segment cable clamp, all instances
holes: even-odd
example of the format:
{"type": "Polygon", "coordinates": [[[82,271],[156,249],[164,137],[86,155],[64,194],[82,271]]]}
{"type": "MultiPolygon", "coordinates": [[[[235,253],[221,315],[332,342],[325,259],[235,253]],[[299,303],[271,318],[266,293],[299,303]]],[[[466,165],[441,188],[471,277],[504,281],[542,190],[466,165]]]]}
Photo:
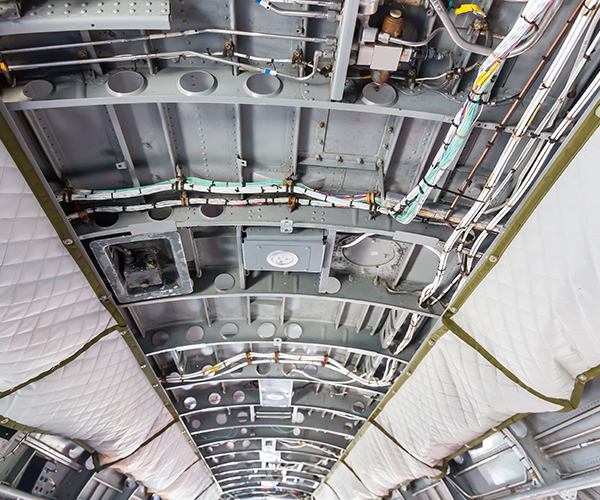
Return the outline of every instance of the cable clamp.
{"type": "Polygon", "coordinates": [[[68,187],[64,189],[63,190],[63,202],[67,203],[71,203],[72,201],[73,188],[72,187],[68,187]]]}
{"type": "Polygon", "coordinates": [[[275,363],[279,364],[280,360],[279,362],[280,356],[280,352],[275,352],[274,355],[274,359],[275,363]]]}
{"type": "MultiPolygon", "coordinates": [[[[298,201],[297,197],[293,196],[288,196],[288,200],[287,203],[288,207],[288,211],[291,213],[292,212],[296,209],[298,205],[298,201]]],[[[274,203],[274,198],[273,201],[274,203]]]]}
{"type": "Polygon", "coordinates": [[[245,353],[247,360],[247,364],[250,365],[252,364],[251,354],[249,351],[245,353]]]}
{"type": "Polygon", "coordinates": [[[188,206],[190,205],[188,195],[187,197],[187,193],[183,192],[180,199],[181,201],[181,205],[184,206],[188,206]]]}
{"type": "Polygon", "coordinates": [[[325,367],[329,359],[329,357],[326,353],[323,357],[323,360],[321,364],[321,367],[325,367]]]}
{"type": "Polygon", "coordinates": [[[79,216],[80,219],[84,222],[89,222],[89,218],[87,210],[83,209],[85,210],[79,211],[77,212],[79,216]]]}
{"type": "Polygon", "coordinates": [[[375,199],[376,195],[376,191],[374,191],[370,193],[367,193],[366,198],[367,201],[369,206],[369,213],[372,217],[377,211],[377,207],[375,199]]]}

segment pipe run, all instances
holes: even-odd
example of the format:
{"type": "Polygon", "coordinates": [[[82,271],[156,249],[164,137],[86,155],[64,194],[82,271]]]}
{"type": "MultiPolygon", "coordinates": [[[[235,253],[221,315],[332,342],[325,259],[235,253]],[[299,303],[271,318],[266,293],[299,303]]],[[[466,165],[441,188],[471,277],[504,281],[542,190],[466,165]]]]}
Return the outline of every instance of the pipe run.
{"type": "Polygon", "coordinates": [[[507,497],[507,499],[514,500],[535,500],[555,496],[561,496],[568,492],[574,492],[595,487],[600,486],[600,470],[596,472],[574,478],[563,480],[551,485],[533,489],[507,497]]]}

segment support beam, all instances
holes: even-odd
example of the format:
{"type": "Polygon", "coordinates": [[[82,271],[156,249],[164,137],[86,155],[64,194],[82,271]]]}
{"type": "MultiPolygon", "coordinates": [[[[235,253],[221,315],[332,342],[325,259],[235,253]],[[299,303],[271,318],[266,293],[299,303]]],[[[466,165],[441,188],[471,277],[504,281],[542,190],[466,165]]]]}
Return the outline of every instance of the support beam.
{"type": "MultiPolygon", "coordinates": [[[[301,457],[304,461],[308,457],[321,461],[326,459],[332,465],[337,462],[340,451],[329,445],[314,444],[321,447],[308,446],[309,442],[304,439],[301,440],[297,438],[289,439],[277,439],[276,450],[286,457],[290,456],[301,457]]],[[[245,459],[249,453],[257,453],[262,450],[262,438],[250,438],[238,442],[233,440],[234,448],[225,450],[209,452],[205,451],[204,455],[205,457],[218,460],[218,464],[211,466],[211,468],[225,466],[229,463],[241,458],[245,459]]]]}
{"type": "MultiPolygon", "coordinates": [[[[220,320],[215,322],[210,326],[205,323],[184,324],[166,327],[162,327],[146,332],[145,338],[140,336],[138,340],[145,354],[152,356],[173,351],[196,351],[207,346],[225,346],[233,343],[252,344],[263,344],[263,346],[273,346],[276,341],[278,351],[280,339],[282,346],[315,346],[345,350],[355,353],[368,356],[382,356],[405,363],[410,359],[412,352],[395,355],[388,349],[382,348],[378,335],[370,336],[367,332],[357,331],[356,327],[342,327],[336,329],[334,324],[311,321],[293,321],[280,326],[273,322],[277,330],[273,338],[269,339],[261,339],[257,332],[257,328],[264,321],[256,321],[249,326],[245,320],[220,320]],[[205,331],[201,342],[192,342],[187,338],[186,333],[190,328],[199,326],[205,331]],[[298,324],[302,329],[302,336],[297,339],[288,338],[285,333],[287,324],[298,324]],[[232,338],[224,338],[220,332],[225,324],[235,324],[239,332],[232,338]],[[167,333],[169,340],[159,347],[153,344],[152,339],[159,336],[164,340],[167,333]]],[[[368,303],[362,307],[369,307],[368,303]]]]}
{"type": "MultiPolygon", "coordinates": [[[[199,387],[193,387],[180,394],[180,401],[174,403],[177,411],[183,417],[188,417],[209,412],[221,411],[260,405],[260,397],[258,389],[242,389],[242,386],[227,387],[227,392],[215,391],[214,387],[203,388],[199,387]],[[189,410],[183,404],[183,398],[194,398],[199,406],[197,409],[189,410]],[[209,396],[216,392],[222,397],[218,405],[204,406],[209,400],[209,396]],[[232,395],[238,390],[243,390],[245,399],[236,401],[232,395]]],[[[376,406],[374,398],[356,394],[347,394],[343,396],[332,396],[331,391],[325,390],[315,392],[316,384],[311,384],[305,388],[296,383],[298,387],[293,388],[292,407],[311,412],[327,411],[343,417],[360,420],[365,420],[376,406]],[[353,407],[364,405],[365,410],[357,413],[353,407]]]]}
{"type": "MultiPolygon", "coordinates": [[[[423,316],[435,318],[439,317],[443,311],[442,307],[438,304],[426,310],[418,305],[418,298],[412,292],[416,289],[422,289],[425,284],[409,283],[405,294],[391,294],[382,286],[377,286],[370,280],[354,280],[350,282],[348,276],[336,275],[341,283],[341,289],[334,294],[319,294],[319,275],[315,273],[294,273],[285,277],[284,273],[263,271],[254,273],[246,278],[246,288],[241,287],[238,279],[230,289],[225,291],[218,290],[214,284],[215,278],[222,273],[208,270],[203,273],[201,278],[194,278],[194,290],[191,294],[126,304],[126,308],[134,308],[142,304],[153,304],[186,301],[197,301],[201,299],[216,299],[220,297],[244,297],[248,296],[265,298],[298,297],[318,298],[323,301],[333,301],[333,306],[340,300],[352,303],[366,305],[383,306],[400,310],[410,313],[417,313],[423,316]]],[[[230,273],[234,278],[238,273],[237,269],[232,269],[230,273]]]]}
{"type": "Polygon", "coordinates": [[[191,429],[190,432],[200,443],[202,439],[210,439],[212,433],[226,434],[246,430],[265,428],[272,429],[281,429],[286,431],[279,434],[292,434],[293,429],[300,429],[306,431],[322,432],[344,437],[353,438],[364,422],[320,414],[304,415],[304,420],[296,422],[292,421],[292,408],[281,409],[269,407],[261,407],[257,414],[256,422],[250,422],[248,410],[239,409],[229,412],[220,412],[216,414],[206,414],[202,420],[200,429],[195,430],[191,429]],[[226,425],[221,425],[216,421],[224,416],[228,417],[226,425]]]}
{"type": "Polygon", "coordinates": [[[595,472],[581,476],[557,482],[553,484],[538,488],[533,488],[525,492],[505,497],[511,500],[535,500],[555,496],[559,496],[563,498],[571,497],[571,495],[578,491],[600,486],[600,470],[595,472]]]}
{"type": "MultiPolygon", "coordinates": [[[[232,462],[215,466],[211,468],[215,476],[222,476],[232,474],[240,471],[239,466],[243,465],[250,469],[260,468],[262,463],[263,463],[258,455],[258,451],[254,453],[257,455],[254,459],[248,459],[248,460],[232,462]],[[254,466],[250,465],[252,464],[257,464],[254,466]],[[232,467],[229,469],[225,468],[227,467],[232,467]]],[[[282,458],[282,464],[300,465],[312,468],[317,469],[319,474],[328,473],[330,469],[305,460],[297,461],[299,460],[287,460],[282,458]]]]}
{"type": "MultiPolygon", "coordinates": [[[[196,442],[201,451],[208,447],[212,447],[213,449],[217,446],[231,442],[235,443],[239,441],[241,449],[241,443],[245,440],[253,438],[260,439],[283,439],[300,440],[338,450],[344,450],[351,441],[350,437],[344,437],[334,434],[320,431],[310,430],[302,430],[301,436],[294,436],[293,433],[285,434],[280,433],[270,428],[263,428],[261,427],[253,428],[249,425],[247,434],[241,434],[241,432],[231,432],[231,437],[223,437],[222,432],[216,436],[210,436],[206,435],[204,440],[199,440],[196,435],[196,442]]],[[[206,459],[210,456],[203,453],[206,459]]]]}
{"type": "Polygon", "coordinates": [[[319,367],[317,372],[312,379],[296,372],[293,377],[286,376],[280,364],[275,364],[270,366],[270,371],[266,374],[258,374],[255,366],[247,366],[238,372],[228,375],[218,376],[198,382],[192,382],[188,381],[177,383],[165,384],[165,389],[169,391],[183,387],[187,388],[198,387],[212,387],[216,384],[229,383],[243,383],[254,382],[260,379],[279,380],[290,380],[296,383],[314,383],[316,377],[318,383],[328,386],[333,386],[345,388],[351,390],[357,390],[364,394],[379,397],[385,394],[388,389],[387,387],[375,388],[366,387],[356,382],[350,381],[343,375],[325,368],[319,367]]]}

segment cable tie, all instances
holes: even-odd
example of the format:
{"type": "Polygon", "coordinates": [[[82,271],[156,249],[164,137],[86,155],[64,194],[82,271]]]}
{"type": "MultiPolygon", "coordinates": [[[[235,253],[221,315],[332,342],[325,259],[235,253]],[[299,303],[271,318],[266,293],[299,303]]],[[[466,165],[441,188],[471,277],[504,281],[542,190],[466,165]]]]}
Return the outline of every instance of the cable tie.
{"type": "Polygon", "coordinates": [[[326,353],[323,357],[323,360],[321,364],[321,367],[325,367],[328,361],[329,357],[326,353]]]}
{"type": "Polygon", "coordinates": [[[245,353],[247,360],[247,364],[250,365],[252,364],[251,354],[249,351],[245,353]]]}
{"type": "Polygon", "coordinates": [[[533,26],[536,31],[540,28],[539,27],[535,22],[529,21],[522,13],[519,17],[525,21],[527,23],[532,26],[533,26]]]}

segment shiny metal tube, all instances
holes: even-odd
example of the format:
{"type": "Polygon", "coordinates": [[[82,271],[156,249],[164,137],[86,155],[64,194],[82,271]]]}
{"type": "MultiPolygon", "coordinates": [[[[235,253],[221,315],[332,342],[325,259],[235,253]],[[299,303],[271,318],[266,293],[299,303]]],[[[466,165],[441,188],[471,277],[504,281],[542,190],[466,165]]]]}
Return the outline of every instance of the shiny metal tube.
{"type": "Polygon", "coordinates": [[[32,494],[24,492],[8,486],[0,484],[0,496],[15,500],[43,500],[43,498],[32,494]]]}
{"type": "Polygon", "coordinates": [[[577,491],[600,486],[600,471],[570,479],[563,480],[551,485],[533,489],[507,497],[505,497],[511,500],[534,500],[560,495],[570,491],[577,491]]]}
{"type": "Polygon", "coordinates": [[[70,49],[138,42],[162,39],[213,33],[214,34],[234,35],[241,36],[287,40],[302,42],[321,43],[330,43],[328,38],[304,37],[291,35],[243,31],[226,29],[208,29],[201,30],[190,30],[179,32],[162,33],[130,38],[72,43],[66,44],[59,44],[46,46],[30,47],[14,49],[1,50],[0,53],[4,55],[51,50],[70,49]]]}
{"type": "Polygon", "coordinates": [[[430,0],[430,4],[433,8],[452,39],[457,45],[466,51],[481,55],[487,56],[494,52],[492,48],[487,47],[471,43],[462,38],[446,11],[446,8],[440,0],[430,0]]]}

